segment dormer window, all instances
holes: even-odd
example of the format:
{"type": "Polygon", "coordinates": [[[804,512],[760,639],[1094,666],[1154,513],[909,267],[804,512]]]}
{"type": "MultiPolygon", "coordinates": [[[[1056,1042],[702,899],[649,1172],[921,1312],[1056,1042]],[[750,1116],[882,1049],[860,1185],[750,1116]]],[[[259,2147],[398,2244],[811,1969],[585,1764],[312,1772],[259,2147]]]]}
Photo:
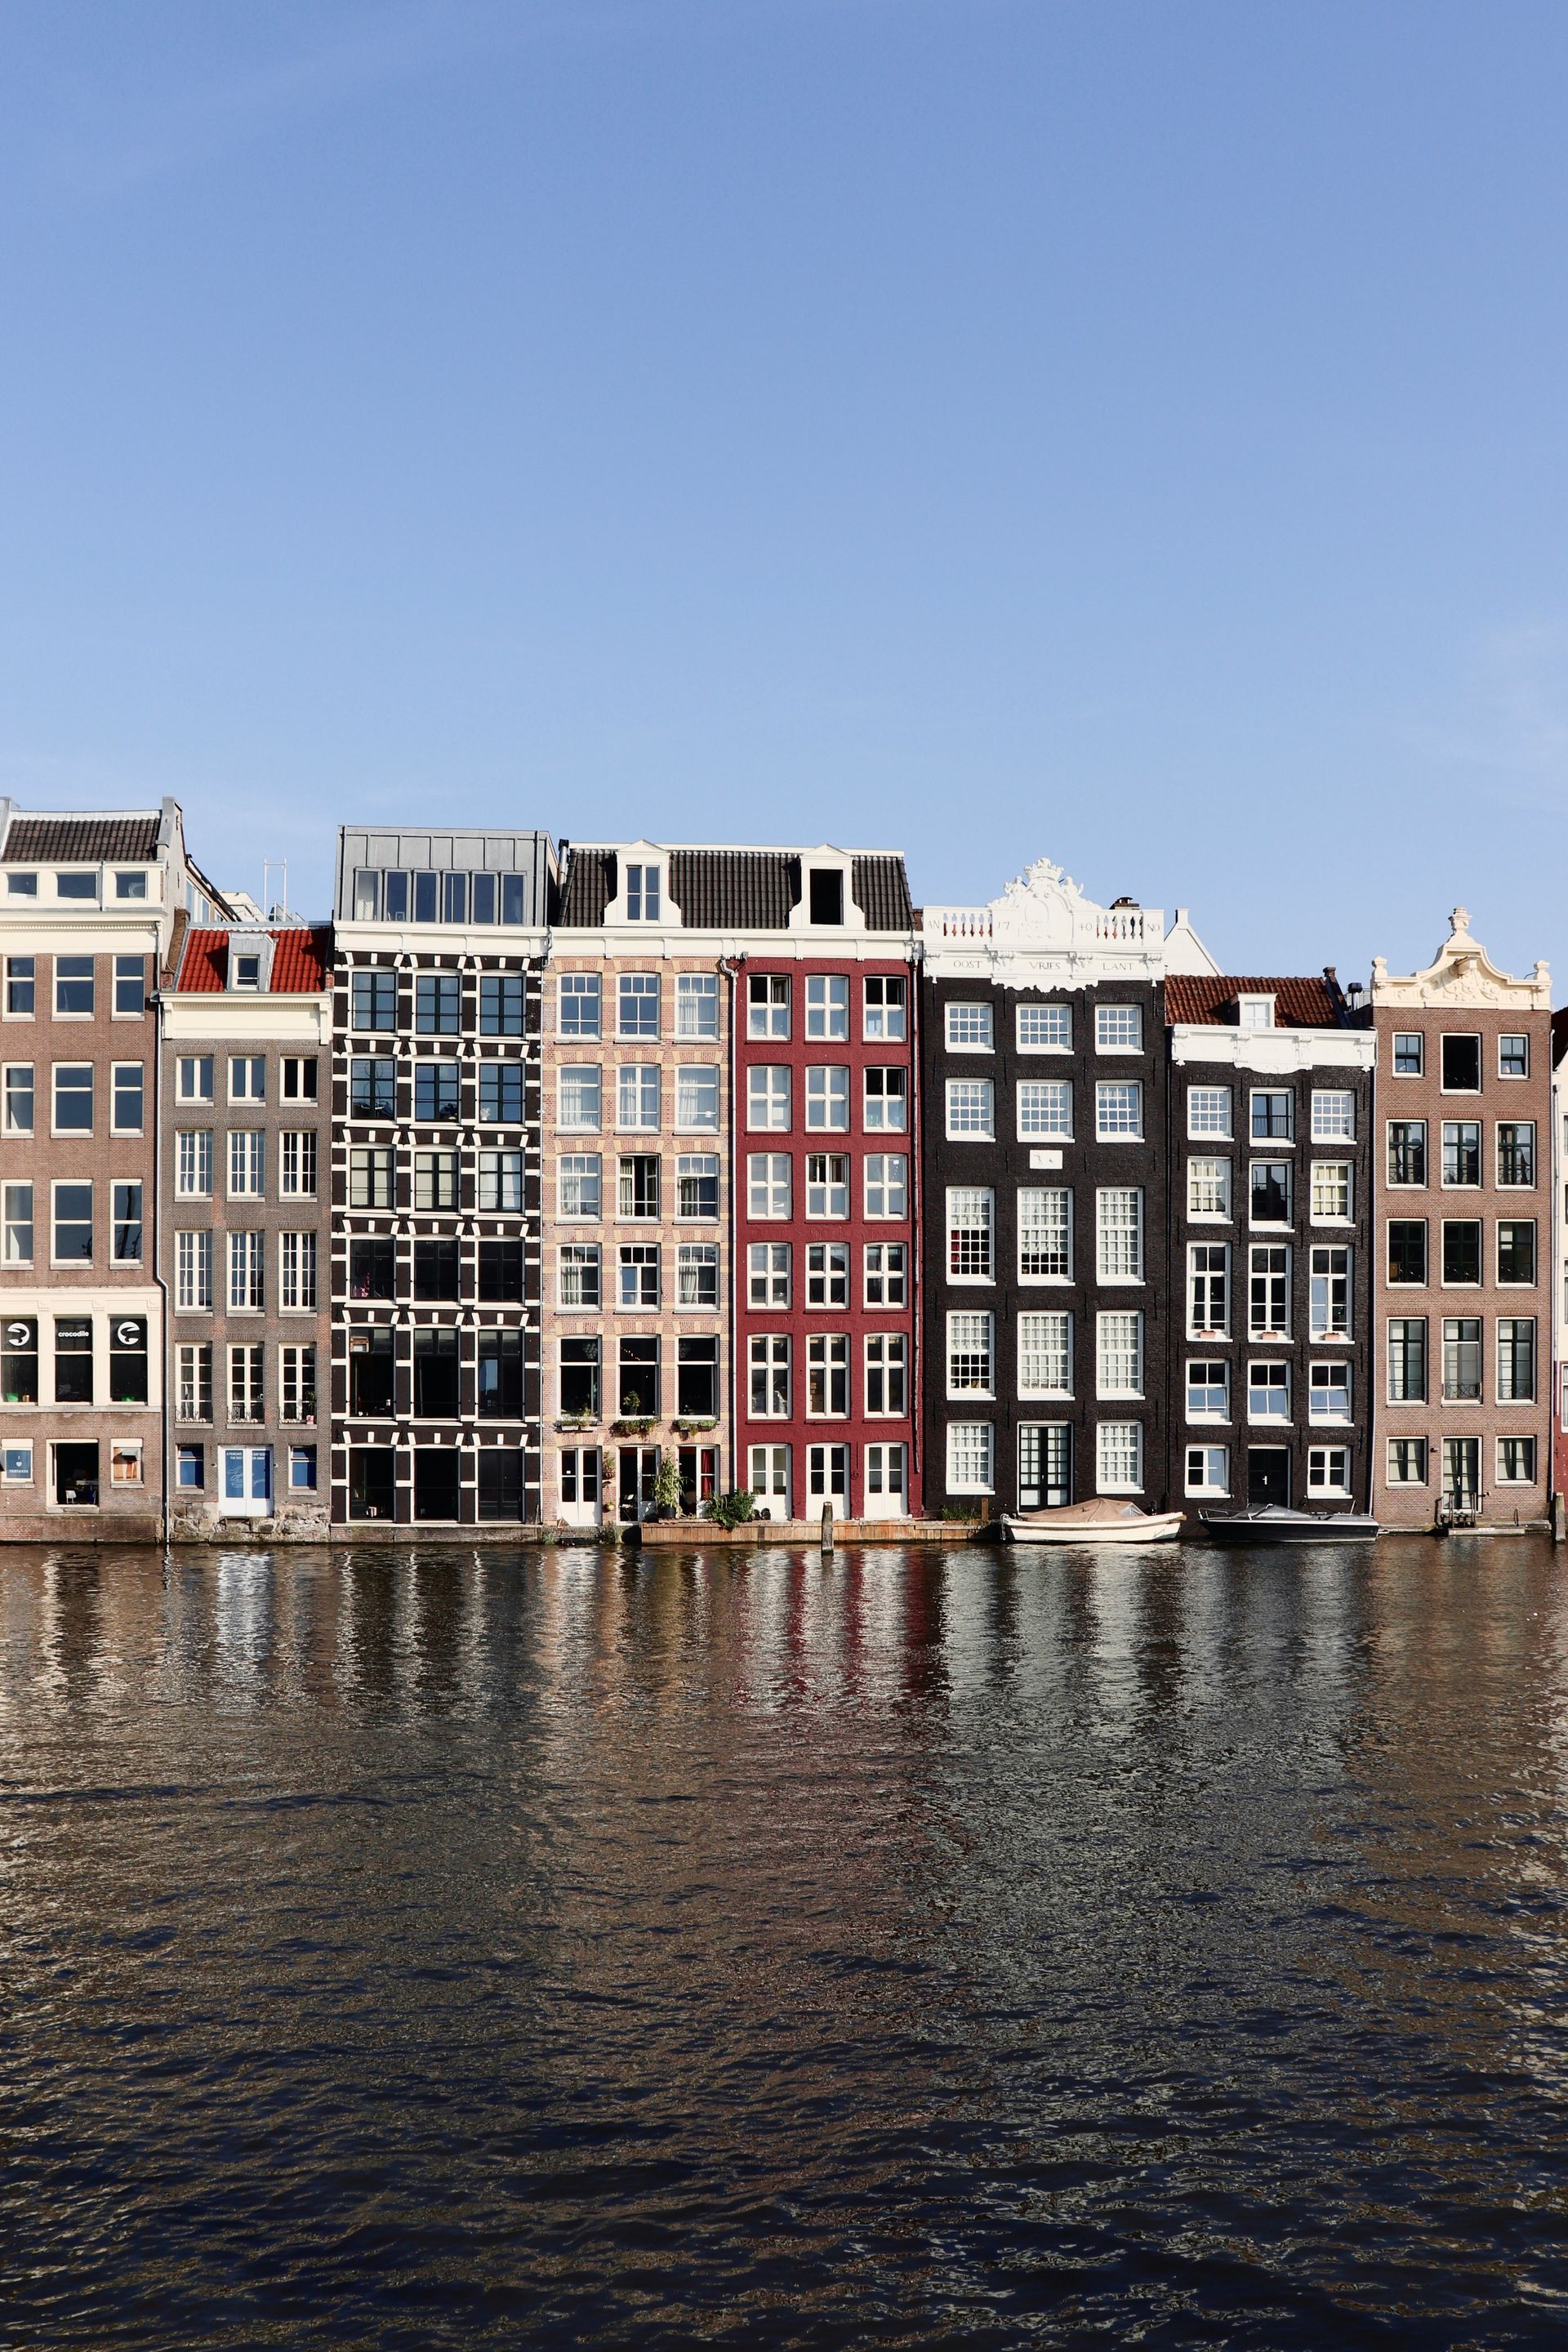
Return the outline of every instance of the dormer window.
{"type": "Polygon", "coordinates": [[[231,986],[236,990],[257,991],[260,988],[260,971],[261,959],[258,953],[236,955],[231,986]]]}
{"type": "Polygon", "coordinates": [[[7,877],[7,886],[8,895],[18,898],[37,898],[38,893],[38,877],[36,871],[11,871],[7,877]]]}
{"type": "Polygon", "coordinates": [[[118,871],[115,876],[115,898],[121,901],[145,900],[147,896],[147,877],[144,871],[118,871]]]}
{"type": "Polygon", "coordinates": [[[810,919],[813,925],[842,925],[844,921],[844,877],[842,872],[836,869],[812,868],[809,877],[809,905],[810,919]]]}
{"type": "Polygon", "coordinates": [[[57,898],[61,900],[96,901],[98,895],[98,875],[96,870],[79,871],[58,871],[55,877],[57,898]]]}
{"type": "Polygon", "coordinates": [[[627,919],[657,922],[660,918],[660,871],[657,865],[629,864],[626,868],[626,904],[627,919]]]}
{"type": "Polygon", "coordinates": [[[1238,997],[1238,1025],[1241,1029],[1254,1031],[1272,1029],[1276,1024],[1274,994],[1245,994],[1238,997]]]}

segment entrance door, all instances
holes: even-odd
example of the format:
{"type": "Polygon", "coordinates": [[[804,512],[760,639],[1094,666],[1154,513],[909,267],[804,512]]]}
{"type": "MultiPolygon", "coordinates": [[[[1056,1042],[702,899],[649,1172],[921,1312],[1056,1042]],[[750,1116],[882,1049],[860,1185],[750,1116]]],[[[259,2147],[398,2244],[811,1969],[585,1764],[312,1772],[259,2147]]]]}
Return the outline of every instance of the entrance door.
{"type": "Polygon", "coordinates": [[[597,1526],[600,1515],[601,1458],[598,1447],[563,1448],[559,1458],[559,1507],[562,1519],[569,1525],[587,1527],[597,1526]]]}
{"type": "Polygon", "coordinates": [[[681,1509],[688,1515],[700,1517],[703,1506],[717,1496],[719,1489],[719,1451],[718,1446],[680,1446],[678,1456],[681,1488],[681,1509]]]}
{"type": "Polygon", "coordinates": [[[1479,1508],[1480,1440],[1476,1436],[1445,1438],[1443,1442],[1443,1500],[1446,1511],[1457,1515],[1474,1515],[1479,1508]]]}
{"type": "Polygon", "coordinates": [[[750,1448],[747,1484],[755,1497],[755,1516],[783,1521],[790,1518],[790,1449],[788,1445],[760,1445],[750,1448]]]}
{"type": "Polygon", "coordinates": [[[97,1507],[100,1499],[99,1445],[95,1443],[59,1443],[54,1446],[55,1499],[60,1506],[84,1507],[97,1507]]]}
{"type": "Polygon", "coordinates": [[[1018,1429],[1018,1477],[1017,1498],[1019,1509],[1059,1507],[1071,1502],[1070,1459],[1070,1427],[1064,1423],[1023,1423],[1018,1429]]]}
{"type": "Polygon", "coordinates": [[[846,1444],[813,1444],[807,1448],[807,1485],[806,1518],[820,1518],[826,1504],[831,1503],[836,1519],[848,1517],[848,1484],[849,1447],[846,1444]]]}
{"type": "Polygon", "coordinates": [[[622,1524],[634,1524],[652,1516],[655,1507],[654,1484],[660,1459],[660,1449],[656,1445],[623,1447],[618,1450],[618,1486],[617,1516],[622,1524]]]}
{"type": "Polygon", "coordinates": [[[865,1491],[863,1509],[866,1518],[907,1517],[906,1447],[900,1443],[869,1444],[865,1450],[865,1491]]]}
{"type": "Polygon", "coordinates": [[[1290,1451],[1284,1447],[1250,1447],[1247,1454],[1247,1503],[1254,1507],[1271,1506],[1290,1507],[1290,1451]]]}
{"type": "Polygon", "coordinates": [[[271,1448],[244,1446],[224,1448],[221,1516],[270,1516],[272,1506],[271,1448]]]}

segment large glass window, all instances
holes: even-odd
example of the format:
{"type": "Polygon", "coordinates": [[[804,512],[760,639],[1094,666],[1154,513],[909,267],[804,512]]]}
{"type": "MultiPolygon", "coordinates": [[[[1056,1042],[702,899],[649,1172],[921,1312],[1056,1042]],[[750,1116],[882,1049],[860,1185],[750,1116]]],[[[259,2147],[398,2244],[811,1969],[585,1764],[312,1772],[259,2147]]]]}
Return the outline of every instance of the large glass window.
{"type": "Polygon", "coordinates": [[[618,1034],[622,1039],[658,1038],[659,1031],[660,979],[658,973],[624,973],[618,980],[618,1034]]]}
{"type": "Polygon", "coordinates": [[[1071,1280],[1072,1240],[1072,1194],[1065,1188],[1021,1188],[1018,1193],[1018,1270],[1021,1282],[1064,1282],[1071,1280]]]}
{"type": "Polygon", "coordinates": [[[1142,1281],[1143,1275],[1143,1195],[1141,1188],[1100,1188],[1097,1192],[1097,1270],[1100,1282],[1142,1281]]]}
{"type": "Polygon", "coordinates": [[[415,985],[415,1030],[420,1034],[458,1035],[461,1026],[461,982],[458,973],[437,972],[417,974],[415,985]]]}
{"type": "Polygon", "coordinates": [[[848,1036],[848,979],[843,975],[810,974],[805,979],[806,1034],[808,1038],[843,1039],[848,1036]]]}
{"type": "Polygon", "coordinates": [[[563,1037],[597,1039],[601,1033],[601,979],[596,972],[563,972],[558,981],[559,1033],[563,1037]]]}
{"type": "Polygon", "coordinates": [[[990,1282],[994,1277],[993,1237],[994,1228],[994,1194],[990,1190],[979,1188],[949,1188],[947,1193],[948,1270],[951,1278],[990,1282]]]}
{"type": "Polygon", "coordinates": [[[1021,1313],[1017,1325],[1017,1386],[1020,1398],[1071,1395],[1072,1390],[1071,1337],[1072,1320],[1069,1313],[1053,1311],[1021,1313]]]}

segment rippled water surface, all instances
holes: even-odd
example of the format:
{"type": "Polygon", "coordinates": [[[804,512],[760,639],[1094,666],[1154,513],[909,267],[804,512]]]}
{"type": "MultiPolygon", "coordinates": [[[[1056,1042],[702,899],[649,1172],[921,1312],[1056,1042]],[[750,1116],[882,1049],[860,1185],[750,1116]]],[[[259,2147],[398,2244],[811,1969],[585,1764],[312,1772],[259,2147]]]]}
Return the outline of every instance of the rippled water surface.
{"type": "Polygon", "coordinates": [[[1385,1542],[1373,1554],[730,1554],[624,1560],[593,1552],[6,1554],[0,1560],[0,2345],[85,2347],[605,2345],[1494,2346],[1568,2342],[1568,1969],[1564,1940],[1568,1664],[1565,1568],[1543,1541],[1385,1542]]]}

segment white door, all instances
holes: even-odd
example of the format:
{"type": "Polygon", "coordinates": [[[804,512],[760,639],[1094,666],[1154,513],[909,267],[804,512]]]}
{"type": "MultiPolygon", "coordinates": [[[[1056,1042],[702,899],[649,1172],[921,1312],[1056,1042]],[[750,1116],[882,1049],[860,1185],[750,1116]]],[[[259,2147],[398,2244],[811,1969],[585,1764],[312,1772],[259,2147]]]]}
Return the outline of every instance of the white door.
{"type": "Polygon", "coordinates": [[[865,1450],[865,1487],[863,1516],[868,1518],[907,1517],[906,1447],[902,1443],[869,1444],[865,1450]]]}
{"type": "Polygon", "coordinates": [[[268,1447],[226,1447],[223,1449],[223,1481],[221,1516],[270,1516],[272,1509],[271,1449],[268,1447]]]}
{"type": "Polygon", "coordinates": [[[595,1446],[563,1450],[559,1458],[559,1505],[561,1519],[571,1526],[595,1527],[600,1521],[600,1450],[595,1446]]]}
{"type": "Polygon", "coordinates": [[[815,1444],[807,1447],[807,1494],[805,1517],[821,1518],[826,1506],[831,1503],[836,1520],[848,1517],[848,1476],[849,1447],[846,1444],[815,1444]]]}
{"type": "Polygon", "coordinates": [[[788,1445],[759,1445],[750,1448],[747,1484],[755,1497],[755,1516],[783,1522],[790,1518],[790,1449],[788,1445]]]}

